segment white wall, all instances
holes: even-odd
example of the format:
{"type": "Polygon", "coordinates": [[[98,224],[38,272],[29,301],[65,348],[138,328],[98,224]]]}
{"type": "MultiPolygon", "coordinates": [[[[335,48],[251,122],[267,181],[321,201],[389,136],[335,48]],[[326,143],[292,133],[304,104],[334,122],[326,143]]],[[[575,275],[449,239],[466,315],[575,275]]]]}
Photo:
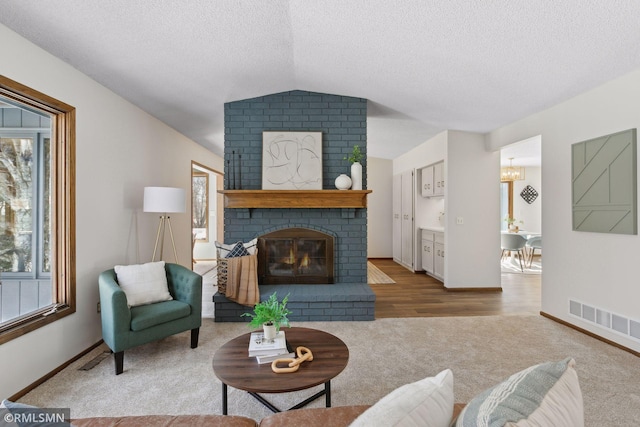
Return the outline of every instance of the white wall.
{"type": "Polygon", "coordinates": [[[445,287],[450,288],[501,288],[501,277],[499,260],[500,252],[500,202],[499,195],[500,179],[499,175],[500,161],[499,152],[489,152],[485,150],[484,135],[450,130],[447,145],[446,169],[447,179],[445,204],[446,218],[445,249],[445,287]],[[457,224],[457,218],[462,218],[463,224],[457,224]]]}
{"type": "Polygon", "coordinates": [[[496,150],[505,145],[536,135],[542,134],[542,186],[544,190],[544,203],[542,207],[542,230],[544,238],[544,272],[542,276],[542,311],[639,352],[639,342],[597,326],[568,314],[569,298],[577,301],[640,321],[638,274],[637,264],[640,251],[640,238],[636,235],[621,235],[572,231],[571,214],[571,144],[608,134],[640,126],[640,69],[541,112],[493,131],[487,137],[488,149],[496,150]]]}
{"type": "MultiPolygon", "coordinates": [[[[0,398],[6,398],[16,393],[99,341],[101,337],[100,317],[95,308],[99,299],[97,279],[99,273],[117,264],[149,261],[152,255],[158,218],[154,215],[141,213],[144,186],[175,186],[190,189],[191,161],[195,159],[213,169],[223,170],[223,160],[183,136],[63,62],[40,49],[0,24],[0,39],[3,45],[0,74],[76,107],[76,313],[4,344],[0,345],[0,366],[4,367],[0,384],[0,398]]],[[[172,221],[180,263],[189,267],[191,258],[190,213],[172,215],[172,221]]],[[[172,251],[164,251],[172,262],[172,251]]]]}
{"type": "Polygon", "coordinates": [[[392,180],[393,164],[391,160],[371,157],[367,157],[367,188],[373,192],[368,195],[367,206],[367,225],[368,251],[367,256],[370,258],[392,258],[392,247],[391,243],[392,239],[392,180]]]}
{"type": "Polygon", "coordinates": [[[448,137],[448,132],[444,131],[429,140],[406,153],[393,160],[393,175],[399,174],[405,171],[423,167],[445,159],[446,155],[446,145],[448,137]]]}

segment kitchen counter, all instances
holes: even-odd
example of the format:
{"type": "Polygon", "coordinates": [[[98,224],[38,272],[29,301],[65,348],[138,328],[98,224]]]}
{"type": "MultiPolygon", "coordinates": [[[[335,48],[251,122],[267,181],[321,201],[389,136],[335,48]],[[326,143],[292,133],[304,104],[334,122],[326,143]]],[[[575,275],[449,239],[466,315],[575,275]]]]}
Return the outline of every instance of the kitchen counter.
{"type": "Polygon", "coordinates": [[[421,227],[421,230],[425,230],[435,232],[442,232],[442,234],[445,230],[444,227],[421,227]]]}

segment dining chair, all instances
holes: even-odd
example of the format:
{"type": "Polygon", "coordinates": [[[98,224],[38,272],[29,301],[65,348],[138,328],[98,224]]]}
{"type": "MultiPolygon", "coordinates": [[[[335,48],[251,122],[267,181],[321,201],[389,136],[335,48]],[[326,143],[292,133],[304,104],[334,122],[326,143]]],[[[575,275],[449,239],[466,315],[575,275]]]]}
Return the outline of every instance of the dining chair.
{"type": "Polygon", "coordinates": [[[526,248],[528,248],[528,252],[529,266],[530,268],[532,266],[532,262],[535,251],[537,249],[541,250],[542,248],[542,237],[540,236],[534,236],[530,238],[529,238],[526,243],[526,248]]]}
{"type": "Polygon", "coordinates": [[[501,236],[501,246],[502,250],[501,259],[503,259],[505,255],[505,252],[509,252],[514,251],[517,253],[521,269],[524,272],[522,259],[525,258],[525,264],[527,259],[524,256],[524,250],[527,240],[524,236],[516,233],[502,233],[501,236]]]}

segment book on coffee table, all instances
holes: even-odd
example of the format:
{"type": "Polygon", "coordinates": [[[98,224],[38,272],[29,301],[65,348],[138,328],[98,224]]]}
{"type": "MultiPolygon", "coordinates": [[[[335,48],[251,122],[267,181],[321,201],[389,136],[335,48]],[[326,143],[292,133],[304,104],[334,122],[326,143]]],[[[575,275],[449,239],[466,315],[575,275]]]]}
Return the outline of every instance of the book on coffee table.
{"type": "Polygon", "coordinates": [[[275,360],[285,358],[295,358],[296,354],[295,354],[287,343],[287,347],[284,351],[286,352],[282,353],[269,355],[262,355],[256,356],[256,359],[259,364],[264,364],[273,362],[275,360]]]}
{"type": "Polygon", "coordinates": [[[251,333],[248,351],[249,357],[264,356],[269,355],[284,354],[288,353],[286,342],[285,332],[280,330],[273,341],[265,341],[263,332],[255,332],[251,333]]]}

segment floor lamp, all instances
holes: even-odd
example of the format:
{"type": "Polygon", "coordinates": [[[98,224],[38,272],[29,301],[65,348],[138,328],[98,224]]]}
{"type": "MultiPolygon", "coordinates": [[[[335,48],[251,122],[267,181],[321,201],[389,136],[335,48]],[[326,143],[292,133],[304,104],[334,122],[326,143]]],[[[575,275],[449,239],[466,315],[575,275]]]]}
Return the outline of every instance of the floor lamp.
{"type": "Polygon", "coordinates": [[[144,199],[143,212],[163,213],[160,217],[153,254],[152,263],[155,259],[159,241],[160,243],[160,260],[163,260],[163,249],[165,237],[165,229],[168,224],[175,260],[178,264],[178,260],[174,237],[172,231],[169,213],[185,213],[185,190],[180,188],[162,187],[144,187],[144,199]]]}

